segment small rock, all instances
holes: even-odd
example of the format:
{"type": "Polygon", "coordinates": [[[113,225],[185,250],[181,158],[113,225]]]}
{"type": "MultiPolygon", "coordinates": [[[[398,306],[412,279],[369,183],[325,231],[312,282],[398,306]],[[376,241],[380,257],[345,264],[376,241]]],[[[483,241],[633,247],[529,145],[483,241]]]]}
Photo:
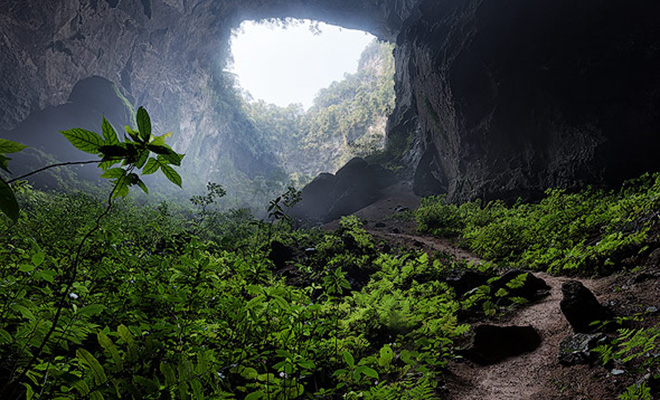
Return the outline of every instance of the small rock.
{"type": "Polygon", "coordinates": [[[612,375],[615,376],[619,376],[625,374],[625,371],[620,369],[612,369],[611,372],[612,375]]]}
{"type": "Polygon", "coordinates": [[[607,341],[607,336],[601,333],[593,334],[578,333],[564,338],[559,345],[558,358],[558,362],[563,365],[571,365],[588,364],[595,359],[595,355],[592,352],[593,349],[607,341]]]}
{"type": "Polygon", "coordinates": [[[650,265],[656,266],[660,265],[660,248],[659,248],[652,251],[649,256],[649,262],[652,264],[650,265]]]}
{"type": "Polygon", "coordinates": [[[592,292],[587,289],[580,281],[567,281],[562,286],[563,298],[560,303],[560,309],[573,329],[577,333],[587,333],[595,331],[596,327],[591,325],[591,322],[611,320],[613,316],[610,311],[600,304],[592,292]]]}
{"type": "Polygon", "coordinates": [[[511,357],[534,351],[541,344],[542,339],[536,329],[531,326],[507,326],[479,325],[474,328],[474,334],[472,343],[463,353],[466,358],[479,364],[487,365],[497,363],[511,357]]]}

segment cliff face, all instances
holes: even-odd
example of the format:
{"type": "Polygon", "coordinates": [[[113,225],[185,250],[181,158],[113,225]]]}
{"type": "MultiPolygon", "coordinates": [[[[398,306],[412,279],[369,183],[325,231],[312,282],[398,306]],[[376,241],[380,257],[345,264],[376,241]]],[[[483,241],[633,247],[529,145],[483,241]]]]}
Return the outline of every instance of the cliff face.
{"type": "Polygon", "coordinates": [[[0,130],[15,130],[33,112],[65,104],[75,84],[96,75],[114,83],[121,94],[136,104],[146,106],[160,130],[175,130],[177,150],[187,153],[199,175],[216,173],[227,160],[245,173],[278,169],[267,149],[255,142],[253,127],[238,107],[231,78],[223,73],[231,29],[245,19],[289,16],[316,19],[353,28],[360,28],[397,43],[397,107],[389,122],[390,146],[412,148],[408,155],[414,171],[415,189],[421,194],[448,192],[451,199],[510,197],[531,194],[547,186],[575,186],[587,183],[613,183],[659,166],[654,152],[660,136],[660,57],[659,6],[652,0],[615,0],[609,1],[527,0],[273,0],[60,0],[52,3],[34,0],[5,0],[0,12],[0,130]]]}
{"type": "Polygon", "coordinates": [[[400,35],[405,43],[397,60],[405,60],[399,82],[409,96],[413,96],[420,125],[421,155],[415,177],[415,188],[419,193],[448,192],[450,199],[461,201],[470,198],[512,198],[533,195],[550,186],[573,187],[588,184],[614,184],[660,167],[660,159],[654,153],[660,141],[660,7],[653,1],[591,1],[539,0],[531,2],[525,0],[497,1],[493,0],[449,1],[425,1],[419,20],[400,35]]]}

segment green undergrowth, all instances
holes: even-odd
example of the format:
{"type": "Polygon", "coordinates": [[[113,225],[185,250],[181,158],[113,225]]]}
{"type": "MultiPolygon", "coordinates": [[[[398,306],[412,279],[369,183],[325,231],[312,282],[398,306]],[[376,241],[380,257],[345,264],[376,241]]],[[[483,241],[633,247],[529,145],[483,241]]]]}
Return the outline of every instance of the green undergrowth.
{"type": "Polygon", "coordinates": [[[645,252],[653,230],[658,224],[660,213],[660,174],[646,174],[639,178],[628,182],[618,192],[587,189],[573,194],[559,189],[547,190],[544,198],[537,203],[519,203],[509,206],[499,200],[485,204],[478,200],[459,205],[447,203],[443,196],[425,198],[415,214],[419,231],[454,238],[481,257],[505,265],[564,274],[606,274],[619,268],[622,260],[645,252]]]}
{"type": "MultiPolygon", "coordinates": [[[[92,230],[105,205],[85,194],[44,193],[25,186],[16,190],[21,209],[17,223],[0,216],[0,399],[426,399],[441,398],[442,375],[449,360],[455,357],[454,341],[469,328],[458,320],[458,312],[465,307],[441,278],[453,262],[430,259],[426,254],[402,250],[385,252],[356,218],[345,218],[337,232],[292,229],[286,218],[269,222],[254,219],[247,210],[213,211],[211,194],[194,198],[192,210],[164,202],[158,205],[139,205],[129,199],[115,202],[98,229],[92,230]],[[285,268],[276,268],[269,254],[275,241],[293,250],[285,268]],[[71,276],[71,262],[84,234],[95,231],[86,241],[75,274],[71,276]]],[[[221,196],[219,189],[209,185],[210,193],[221,196]]]]}

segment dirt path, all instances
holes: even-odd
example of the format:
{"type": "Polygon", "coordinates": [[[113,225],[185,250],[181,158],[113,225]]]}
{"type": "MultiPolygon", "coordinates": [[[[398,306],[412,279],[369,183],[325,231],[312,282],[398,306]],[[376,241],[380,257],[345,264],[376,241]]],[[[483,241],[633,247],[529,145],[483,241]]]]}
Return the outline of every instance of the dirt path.
{"type": "MultiPolygon", "coordinates": [[[[496,365],[480,366],[468,362],[454,363],[449,367],[453,375],[449,383],[450,400],[522,400],[557,399],[558,393],[553,392],[560,390],[552,381],[559,367],[556,360],[559,342],[566,336],[572,334],[570,327],[560,311],[559,304],[562,297],[561,284],[571,278],[549,276],[542,273],[534,273],[538,277],[545,280],[552,288],[549,296],[534,304],[521,310],[501,324],[506,325],[532,326],[538,330],[543,340],[537,351],[508,359],[496,365]]],[[[580,279],[584,285],[597,294],[606,286],[607,279],[595,280],[580,279]]]]}
{"type": "Polygon", "coordinates": [[[451,240],[443,238],[429,237],[403,233],[397,233],[372,230],[368,230],[369,233],[378,238],[384,239],[392,243],[407,244],[413,247],[422,247],[435,252],[442,252],[450,255],[458,260],[470,263],[479,264],[483,261],[471,253],[455,246],[451,240]]]}

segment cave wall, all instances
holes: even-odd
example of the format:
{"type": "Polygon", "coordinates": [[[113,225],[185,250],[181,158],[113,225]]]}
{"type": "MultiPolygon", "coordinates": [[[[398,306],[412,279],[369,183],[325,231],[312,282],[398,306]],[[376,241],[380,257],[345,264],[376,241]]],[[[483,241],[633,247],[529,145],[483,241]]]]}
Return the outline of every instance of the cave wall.
{"type": "Polygon", "coordinates": [[[277,171],[274,159],[259,143],[234,94],[232,78],[224,73],[231,30],[243,20],[278,17],[309,18],[368,31],[395,43],[397,105],[388,124],[388,146],[404,151],[418,194],[448,193],[451,200],[532,196],[548,186],[578,187],[588,183],[613,184],[659,166],[654,151],[659,140],[660,104],[660,8],[653,0],[570,1],[566,0],[267,0],[61,0],[47,3],[37,0],[6,0],[0,11],[0,131],[16,130],[31,113],[65,104],[75,84],[95,75],[109,80],[134,104],[147,106],[158,130],[175,130],[175,149],[187,153],[197,175],[220,173],[227,156],[240,171],[277,171]]]}
{"type": "Polygon", "coordinates": [[[545,188],[556,186],[570,188],[592,184],[611,186],[649,171],[657,171],[660,166],[655,150],[660,144],[660,8],[657,2],[645,0],[622,1],[514,0],[435,0],[421,4],[421,18],[402,34],[405,45],[399,58],[407,60],[403,86],[413,95],[421,131],[420,159],[415,176],[415,190],[421,194],[447,192],[450,200],[461,201],[477,197],[511,199],[536,196],[545,188]]]}

